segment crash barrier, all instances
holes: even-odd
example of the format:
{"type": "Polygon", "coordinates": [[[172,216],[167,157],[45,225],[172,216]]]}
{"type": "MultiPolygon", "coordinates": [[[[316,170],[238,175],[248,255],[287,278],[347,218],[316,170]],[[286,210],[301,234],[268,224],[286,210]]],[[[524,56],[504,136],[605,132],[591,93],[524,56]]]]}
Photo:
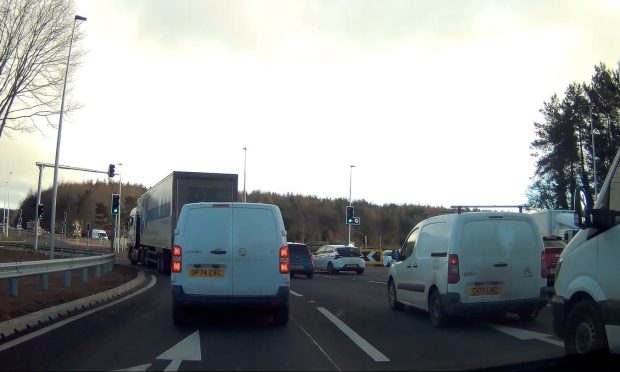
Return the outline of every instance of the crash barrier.
{"type": "Polygon", "coordinates": [[[32,261],[8,263],[0,263],[0,279],[8,279],[9,283],[9,292],[12,297],[18,297],[18,279],[25,276],[35,275],[39,275],[40,279],[40,287],[43,291],[48,289],[48,274],[55,272],[64,272],[64,276],[63,287],[70,287],[71,283],[71,270],[76,269],[81,269],[81,282],[88,282],[88,267],[95,267],[95,276],[98,277],[112,271],[114,262],[114,253],[109,253],[96,256],[32,261]]]}

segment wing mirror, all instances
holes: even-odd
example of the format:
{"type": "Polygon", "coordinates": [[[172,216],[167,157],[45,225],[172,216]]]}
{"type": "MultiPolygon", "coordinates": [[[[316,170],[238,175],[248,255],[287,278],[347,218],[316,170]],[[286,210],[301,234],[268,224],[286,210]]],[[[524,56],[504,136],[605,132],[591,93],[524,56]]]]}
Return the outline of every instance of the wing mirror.
{"type": "Polygon", "coordinates": [[[590,200],[588,191],[583,187],[580,186],[575,189],[574,198],[574,221],[575,225],[581,228],[586,228],[591,227],[593,223],[591,214],[590,213],[591,208],[589,200],[590,200]]]}
{"type": "Polygon", "coordinates": [[[392,259],[396,261],[400,261],[401,259],[399,250],[393,250],[391,254],[392,259]]]}

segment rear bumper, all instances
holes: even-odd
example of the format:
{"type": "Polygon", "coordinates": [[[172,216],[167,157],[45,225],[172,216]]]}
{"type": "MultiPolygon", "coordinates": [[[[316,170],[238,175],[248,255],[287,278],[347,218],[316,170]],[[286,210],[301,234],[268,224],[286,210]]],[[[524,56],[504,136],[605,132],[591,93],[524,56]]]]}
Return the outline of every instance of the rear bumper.
{"type": "Polygon", "coordinates": [[[339,271],[355,271],[366,268],[365,267],[365,262],[363,259],[357,262],[344,262],[346,261],[339,262],[339,260],[333,260],[332,263],[335,269],[339,271]]]}
{"type": "Polygon", "coordinates": [[[313,272],[314,270],[314,266],[312,263],[306,262],[292,262],[291,264],[290,273],[295,274],[300,273],[300,274],[313,272]],[[299,268],[295,267],[299,265],[299,268]]]}
{"type": "Polygon", "coordinates": [[[198,295],[192,295],[186,294],[181,286],[176,285],[172,285],[172,295],[173,305],[178,306],[206,307],[213,308],[267,308],[287,307],[289,300],[289,286],[281,286],[274,296],[220,296],[198,295]]]}
{"type": "Polygon", "coordinates": [[[462,303],[458,293],[449,293],[440,295],[440,300],[445,313],[450,316],[456,316],[477,314],[498,313],[527,311],[530,310],[542,310],[547,304],[548,301],[547,288],[541,288],[539,297],[528,299],[501,301],[474,303],[462,303]]]}

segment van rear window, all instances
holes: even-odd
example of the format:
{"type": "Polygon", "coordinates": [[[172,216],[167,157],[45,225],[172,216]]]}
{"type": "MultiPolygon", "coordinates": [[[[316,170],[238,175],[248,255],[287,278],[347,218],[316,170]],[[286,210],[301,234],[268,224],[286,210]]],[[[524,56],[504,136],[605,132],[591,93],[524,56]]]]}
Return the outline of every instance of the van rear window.
{"type": "Polygon", "coordinates": [[[525,252],[534,254],[539,248],[538,241],[530,224],[524,221],[514,220],[483,220],[479,221],[472,221],[466,222],[463,228],[463,233],[462,240],[464,253],[468,253],[480,257],[504,257],[511,256],[512,251],[521,252],[525,252]]]}
{"type": "Polygon", "coordinates": [[[293,244],[288,245],[291,256],[292,255],[307,255],[309,254],[309,250],[307,246],[305,245],[293,244]]]}

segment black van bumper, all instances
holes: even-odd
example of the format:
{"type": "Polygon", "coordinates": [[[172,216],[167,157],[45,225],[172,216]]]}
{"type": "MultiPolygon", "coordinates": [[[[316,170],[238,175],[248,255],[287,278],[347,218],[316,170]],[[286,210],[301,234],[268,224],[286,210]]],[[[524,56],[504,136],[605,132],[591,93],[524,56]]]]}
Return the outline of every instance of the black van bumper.
{"type": "Polygon", "coordinates": [[[232,307],[239,308],[263,308],[267,309],[271,308],[288,307],[289,297],[289,286],[281,286],[274,296],[222,296],[194,295],[186,294],[181,286],[176,285],[172,285],[172,298],[174,306],[182,306],[218,308],[228,308],[232,307]]]}
{"type": "Polygon", "coordinates": [[[449,316],[457,316],[481,314],[494,314],[510,312],[517,313],[522,311],[541,310],[547,305],[548,299],[547,288],[541,288],[539,297],[529,299],[475,303],[462,303],[458,293],[449,293],[440,295],[440,299],[443,310],[449,316]]]}

